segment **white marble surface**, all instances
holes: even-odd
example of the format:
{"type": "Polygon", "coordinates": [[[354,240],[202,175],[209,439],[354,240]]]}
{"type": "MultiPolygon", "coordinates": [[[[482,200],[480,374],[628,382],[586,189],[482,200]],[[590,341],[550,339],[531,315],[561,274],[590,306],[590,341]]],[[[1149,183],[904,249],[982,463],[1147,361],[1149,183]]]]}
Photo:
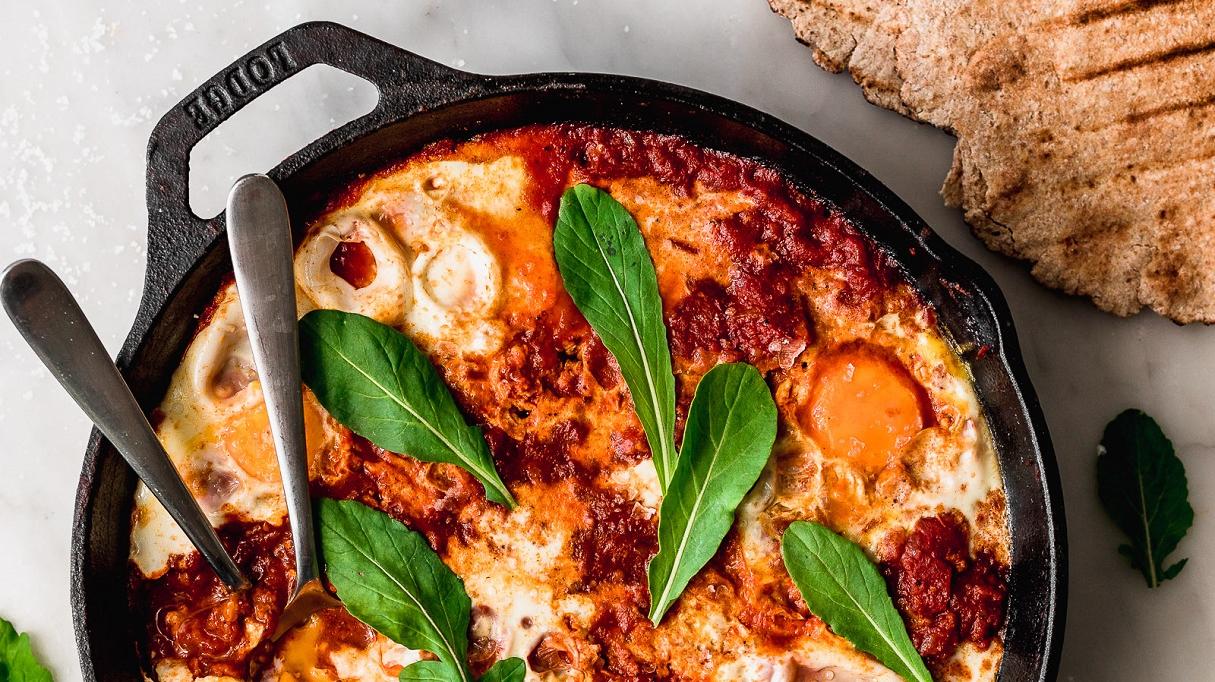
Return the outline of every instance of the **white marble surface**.
{"type": "MultiPolygon", "coordinates": [[[[583,70],[643,75],[709,90],[773,113],[836,147],[888,184],[949,241],[991,270],[1011,302],[1029,366],[1054,436],[1065,490],[1071,547],[1070,608],[1061,680],[1209,680],[1215,634],[1215,518],[1209,501],[1215,484],[1215,329],[1178,327],[1149,313],[1125,321],[1100,313],[1083,301],[1061,297],[1035,285],[1021,265],[986,252],[936,194],[953,149],[952,137],[866,104],[848,78],[818,71],[785,22],[770,13],[764,0],[723,0],[675,2],[564,0],[427,2],[313,1],[221,3],[201,0],[156,2],[6,0],[0,4],[0,262],[30,256],[44,259],[63,275],[113,351],[120,345],[136,308],[145,261],[144,148],[154,120],[193,87],[251,47],[290,25],[309,19],[338,20],[447,64],[484,72],[583,70]],[[1126,406],[1139,406],[1156,415],[1176,444],[1189,472],[1197,523],[1179,550],[1192,561],[1179,578],[1152,593],[1115,552],[1119,539],[1098,506],[1094,490],[1094,448],[1105,422],[1126,406]]],[[[32,633],[38,650],[61,680],[80,679],[68,606],[67,560],[73,500],[88,424],[4,321],[0,321],[0,548],[0,613],[32,633]]],[[[216,208],[231,176],[265,169],[337,120],[370,108],[371,95],[342,79],[309,75],[306,84],[274,99],[195,156],[208,164],[209,175],[193,183],[205,207],[216,208]]]]}

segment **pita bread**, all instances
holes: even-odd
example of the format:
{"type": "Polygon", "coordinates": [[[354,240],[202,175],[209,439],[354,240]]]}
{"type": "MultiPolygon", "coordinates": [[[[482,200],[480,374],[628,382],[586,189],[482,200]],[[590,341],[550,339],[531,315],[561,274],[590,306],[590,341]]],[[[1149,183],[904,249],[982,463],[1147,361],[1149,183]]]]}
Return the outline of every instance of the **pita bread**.
{"type": "Polygon", "coordinates": [[[873,102],[950,131],[959,137],[953,165],[941,191],[947,203],[961,208],[967,221],[990,248],[1032,262],[1032,274],[1046,285],[1091,298],[1101,309],[1128,316],[1147,306],[1178,322],[1215,322],[1215,0],[976,0],[962,4],[952,0],[770,0],[774,10],[791,19],[800,39],[814,47],[816,62],[833,70],[847,69],[873,102]]]}

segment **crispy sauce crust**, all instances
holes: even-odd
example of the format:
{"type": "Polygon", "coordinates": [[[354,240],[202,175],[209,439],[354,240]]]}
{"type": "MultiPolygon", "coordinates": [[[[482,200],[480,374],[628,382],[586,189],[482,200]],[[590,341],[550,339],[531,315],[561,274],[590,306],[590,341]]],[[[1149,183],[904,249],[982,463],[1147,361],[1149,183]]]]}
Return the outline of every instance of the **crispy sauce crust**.
{"type": "MultiPolygon", "coordinates": [[[[843,216],[758,163],[701,148],[677,137],[581,126],[541,126],[485,135],[467,143],[439,142],[404,163],[459,157],[475,162],[513,154],[524,159],[532,177],[526,208],[552,226],[562,190],[576,182],[589,182],[621,194],[655,182],[681,201],[716,193],[737,193],[748,203],[708,222],[707,237],[691,239],[661,231],[661,214],[636,213],[656,263],[677,378],[677,434],[699,376],[720,361],[746,361],[758,367],[774,388],[804,375],[803,351],[847,345],[819,321],[833,317],[869,322],[892,312],[932,328],[933,318],[884,257],[843,216]]],[[[557,631],[541,640],[528,657],[534,671],[561,671],[589,658],[597,680],[698,679],[693,672],[672,670],[669,639],[647,621],[646,564],[656,550],[656,516],[605,482],[605,473],[638,464],[651,456],[616,364],[556,280],[554,263],[531,269],[544,294],[535,306],[503,304],[510,334],[501,349],[485,357],[464,357],[445,349],[430,349],[464,411],[485,431],[498,471],[525,507],[545,511],[541,523],[571,530],[564,550],[572,560],[569,570],[547,577],[556,594],[589,597],[595,614],[573,639],[557,631]]],[[[133,570],[132,599],[148,626],[145,643],[150,660],[181,659],[195,675],[250,676],[267,665],[276,652],[259,634],[273,630],[292,581],[290,539],[284,528],[233,520],[221,534],[256,585],[250,593],[229,597],[197,555],[174,562],[163,576],[149,581],[133,570]]],[[[921,520],[907,537],[891,537],[881,565],[918,648],[934,664],[946,661],[961,641],[987,647],[1003,622],[1006,569],[988,552],[972,553],[963,518],[949,512],[921,520]]],[[[342,436],[313,462],[313,495],[363,501],[422,533],[445,560],[485,539],[486,529],[505,522],[506,510],[485,500],[481,486],[460,468],[388,453],[341,428],[342,436]]],[[[731,533],[713,561],[694,579],[685,598],[721,602],[761,650],[782,650],[801,638],[831,637],[825,625],[811,614],[781,567],[775,580],[748,561],[738,533],[731,533]]],[[[332,642],[367,643],[373,633],[341,612],[332,615],[332,642]]],[[[336,255],[349,282],[362,282],[370,266],[358,250],[336,255]]],[[[366,184],[394,173],[398,165],[339,192],[330,210],[356,202],[366,184]]],[[[516,252],[506,227],[482,232],[498,254],[516,252]]],[[[473,666],[481,673],[496,657],[486,643],[473,638],[473,666]]],[[[925,405],[926,415],[936,420],[936,406],[925,405]]],[[[667,619],[679,621],[682,604],[667,619]]]]}

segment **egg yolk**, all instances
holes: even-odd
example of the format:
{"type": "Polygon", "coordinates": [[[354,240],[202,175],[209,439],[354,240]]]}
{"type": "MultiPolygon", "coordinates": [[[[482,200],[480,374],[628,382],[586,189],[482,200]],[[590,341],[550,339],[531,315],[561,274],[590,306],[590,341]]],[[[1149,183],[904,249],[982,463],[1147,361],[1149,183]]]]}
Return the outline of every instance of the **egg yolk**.
{"type": "Polygon", "coordinates": [[[859,346],[835,352],[819,360],[814,387],[807,405],[800,416],[803,425],[828,457],[845,460],[866,474],[875,474],[891,463],[898,453],[927,423],[923,389],[899,362],[874,348],[859,346]]]}
{"type": "Polygon", "coordinates": [[[322,639],[324,628],[320,619],[315,614],[302,625],[296,628],[286,639],[279,653],[282,664],[278,682],[327,682],[334,678],[322,669],[320,664],[322,639]]]}
{"type": "MultiPolygon", "coordinates": [[[[220,431],[219,438],[226,452],[246,474],[260,481],[271,482],[279,479],[279,470],[267,412],[263,403],[259,402],[228,421],[220,431]]],[[[308,394],[304,399],[304,413],[306,448],[309,462],[314,461],[323,441],[323,430],[321,417],[314,399],[308,394]]]]}

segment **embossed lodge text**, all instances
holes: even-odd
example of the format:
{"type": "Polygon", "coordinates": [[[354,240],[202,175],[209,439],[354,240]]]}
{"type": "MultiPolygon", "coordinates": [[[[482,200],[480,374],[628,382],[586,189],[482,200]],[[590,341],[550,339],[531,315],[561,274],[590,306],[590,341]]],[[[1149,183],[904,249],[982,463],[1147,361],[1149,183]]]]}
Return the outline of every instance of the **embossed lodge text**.
{"type": "Polygon", "coordinates": [[[269,46],[263,51],[250,57],[203,87],[198,95],[183,104],[183,109],[199,130],[205,130],[217,124],[236,109],[240,104],[263,91],[296,69],[298,65],[284,42],[277,42],[269,46]]]}

